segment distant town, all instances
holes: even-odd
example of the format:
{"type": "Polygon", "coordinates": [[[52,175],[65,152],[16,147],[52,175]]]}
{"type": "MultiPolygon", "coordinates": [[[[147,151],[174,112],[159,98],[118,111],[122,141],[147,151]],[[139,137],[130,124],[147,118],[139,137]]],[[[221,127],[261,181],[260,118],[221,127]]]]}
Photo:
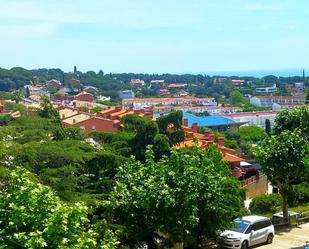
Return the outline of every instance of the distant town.
{"type": "Polygon", "coordinates": [[[262,78],[248,77],[231,77],[199,75],[171,75],[119,74],[105,74],[101,71],[97,73],[92,71],[85,73],[79,72],[75,66],[72,73],[65,73],[58,69],[49,69],[27,70],[20,68],[14,68],[10,70],[0,69],[0,90],[11,92],[17,91],[22,95],[21,102],[29,108],[39,108],[41,96],[47,96],[60,111],[62,121],[66,127],[79,125],[85,132],[94,131],[117,131],[119,127],[121,118],[127,113],[136,113],[143,115],[151,116],[157,113],[163,114],[173,110],[177,110],[199,116],[223,116],[220,121],[213,119],[206,121],[197,120],[198,125],[214,129],[225,130],[229,127],[241,124],[265,127],[265,119],[269,119],[272,126],[277,112],[283,109],[291,109],[305,104],[309,80],[305,77],[305,70],[302,76],[286,77],[266,76],[262,78]]]}
{"type": "MultiPolygon", "coordinates": [[[[274,229],[290,223],[290,216],[294,214],[298,225],[309,220],[308,174],[306,170],[308,155],[309,79],[302,70],[302,76],[280,77],[269,75],[261,78],[251,77],[232,77],[185,74],[181,75],[164,74],[160,75],[124,73],[118,74],[91,71],[84,73],[75,68],[68,73],[58,69],[42,69],[28,70],[18,67],[10,69],[0,69],[0,189],[5,186],[0,205],[0,213],[9,239],[2,240],[0,235],[0,244],[21,243],[28,245],[28,237],[13,232],[15,223],[20,223],[18,231],[24,231],[24,224],[32,219],[20,221],[19,213],[7,217],[1,211],[9,212],[18,198],[24,198],[21,213],[30,213],[33,217],[55,215],[68,224],[80,221],[69,214],[71,204],[86,225],[71,232],[79,235],[74,237],[64,231],[61,238],[70,238],[71,245],[85,242],[76,238],[88,236],[91,249],[108,242],[108,248],[118,248],[119,244],[137,249],[142,244],[148,246],[142,248],[169,248],[171,242],[175,248],[195,248],[198,243],[206,243],[216,249],[218,238],[230,248],[247,248],[255,243],[243,238],[232,239],[222,231],[231,227],[232,220],[247,213],[253,215],[246,218],[253,222],[263,222],[271,228],[261,241],[271,244],[274,238],[274,229]],[[49,195],[45,204],[36,204],[42,199],[40,195],[49,195]],[[63,206],[62,214],[53,206],[55,202],[63,206]],[[29,207],[36,212],[22,211],[29,207]],[[40,183],[33,181],[33,175],[38,178],[40,183]],[[42,182],[46,189],[39,187],[42,182]],[[147,234],[142,227],[147,227],[147,234]],[[85,207],[79,205],[81,200],[85,207]]],[[[39,229],[45,229],[45,220],[40,221],[39,229]]],[[[47,237],[48,245],[54,245],[54,240],[47,237]]],[[[58,224],[51,223],[50,227],[57,227],[52,231],[58,231],[58,224]]],[[[36,236],[33,241],[41,242],[36,236]]]]}

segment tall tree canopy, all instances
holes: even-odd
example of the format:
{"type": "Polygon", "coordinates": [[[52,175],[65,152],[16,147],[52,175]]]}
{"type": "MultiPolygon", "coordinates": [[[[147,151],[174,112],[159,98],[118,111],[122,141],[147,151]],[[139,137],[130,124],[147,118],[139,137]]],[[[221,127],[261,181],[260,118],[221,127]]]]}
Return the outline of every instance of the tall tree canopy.
{"type": "Polygon", "coordinates": [[[171,145],[174,145],[179,143],[183,141],[185,137],[185,133],[183,129],[182,128],[182,118],[183,116],[182,111],[176,111],[172,112],[167,115],[163,116],[158,119],[158,125],[160,133],[164,134],[169,138],[171,145]]]}
{"type": "Polygon", "coordinates": [[[128,244],[146,242],[151,249],[154,244],[154,238],[160,237],[166,244],[184,243],[188,245],[195,245],[200,240],[213,236],[221,229],[225,228],[229,225],[232,218],[238,215],[243,203],[238,182],[231,178],[226,162],[222,162],[222,155],[216,148],[210,147],[204,150],[195,147],[182,150],[174,150],[170,156],[155,163],[152,150],[148,148],[145,164],[141,163],[133,158],[118,171],[119,180],[112,196],[116,207],[116,218],[119,223],[125,225],[127,237],[123,242],[128,244]]]}
{"type": "Polygon", "coordinates": [[[288,210],[287,197],[289,190],[293,184],[298,184],[309,180],[309,169],[305,159],[306,155],[308,155],[307,144],[307,140],[300,132],[283,131],[281,134],[272,136],[261,143],[259,147],[255,150],[257,159],[262,165],[262,170],[267,176],[272,185],[278,187],[278,188],[283,200],[283,213],[285,221],[288,221],[288,210]]]}
{"type": "Polygon", "coordinates": [[[305,106],[301,107],[299,107],[292,110],[284,110],[280,112],[279,113],[276,117],[275,121],[274,132],[275,134],[279,134],[285,130],[294,131],[295,129],[299,130],[302,134],[308,138],[309,138],[309,107],[305,106]]]}

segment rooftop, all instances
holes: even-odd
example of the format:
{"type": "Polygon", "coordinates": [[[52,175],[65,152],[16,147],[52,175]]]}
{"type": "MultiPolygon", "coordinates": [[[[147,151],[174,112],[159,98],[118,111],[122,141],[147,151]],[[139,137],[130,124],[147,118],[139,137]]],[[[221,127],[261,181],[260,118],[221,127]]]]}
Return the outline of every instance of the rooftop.
{"type": "Polygon", "coordinates": [[[87,114],[81,113],[80,114],[64,119],[63,122],[71,125],[76,124],[85,120],[89,119],[91,116],[87,114]]]}

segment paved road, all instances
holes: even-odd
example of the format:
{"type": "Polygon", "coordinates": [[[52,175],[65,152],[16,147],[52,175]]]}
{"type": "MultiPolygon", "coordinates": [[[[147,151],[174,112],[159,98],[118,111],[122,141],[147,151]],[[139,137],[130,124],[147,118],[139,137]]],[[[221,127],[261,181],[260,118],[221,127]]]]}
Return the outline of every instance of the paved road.
{"type": "Polygon", "coordinates": [[[281,232],[277,232],[274,238],[273,244],[269,245],[264,245],[252,248],[259,249],[303,249],[304,247],[305,241],[309,241],[309,222],[298,227],[296,227],[289,231],[287,230],[281,232]]]}

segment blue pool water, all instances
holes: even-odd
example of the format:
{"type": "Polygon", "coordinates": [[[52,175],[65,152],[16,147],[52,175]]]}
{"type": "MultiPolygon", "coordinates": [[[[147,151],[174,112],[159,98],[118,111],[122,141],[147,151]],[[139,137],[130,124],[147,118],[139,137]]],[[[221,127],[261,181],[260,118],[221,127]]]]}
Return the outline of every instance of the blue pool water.
{"type": "MultiPolygon", "coordinates": [[[[221,116],[210,116],[198,117],[193,115],[189,113],[184,112],[183,114],[183,118],[187,118],[188,120],[188,125],[191,127],[194,122],[198,123],[198,126],[208,126],[219,125],[230,124],[235,123],[235,121],[231,119],[221,116]]],[[[154,114],[154,115],[156,118],[160,116],[158,113],[154,114]]]]}

